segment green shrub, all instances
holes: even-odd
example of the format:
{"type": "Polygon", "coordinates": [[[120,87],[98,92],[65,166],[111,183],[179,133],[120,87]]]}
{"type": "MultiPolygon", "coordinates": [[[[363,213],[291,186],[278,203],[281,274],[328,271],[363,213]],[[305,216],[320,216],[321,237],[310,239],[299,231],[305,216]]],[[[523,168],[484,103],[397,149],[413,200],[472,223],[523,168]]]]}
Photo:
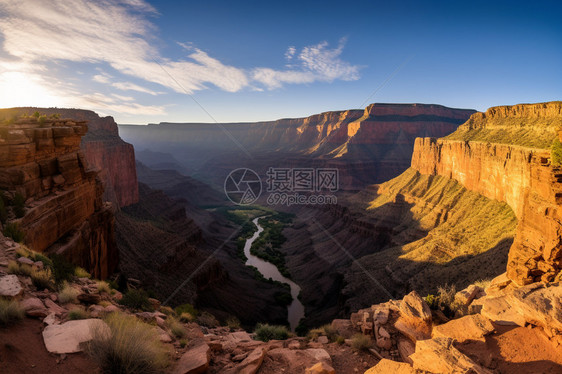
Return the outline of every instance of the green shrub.
{"type": "Polygon", "coordinates": [[[554,166],[558,166],[562,165],[562,143],[558,138],[553,141],[553,142],[551,146],[551,164],[554,166]]]}
{"type": "Polygon", "coordinates": [[[124,295],[122,299],[118,302],[122,305],[135,310],[139,309],[145,311],[153,311],[147,294],[144,290],[139,290],[130,288],[124,295]]]}
{"type": "Polygon", "coordinates": [[[161,373],[170,362],[165,348],[159,340],[153,327],[140,321],[134,317],[128,316],[121,313],[112,313],[105,320],[110,330],[110,334],[100,326],[92,330],[93,339],[86,345],[86,351],[101,368],[104,373],[135,374],[152,374],[161,373]]]}
{"type": "Polygon", "coordinates": [[[111,289],[108,283],[104,281],[101,281],[97,282],[97,289],[100,294],[105,293],[110,294],[112,290],[111,289]]]}
{"type": "Polygon", "coordinates": [[[14,205],[14,213],[18,219],[25,215],[25,200],[24,196],[20,193],[16,193],[14,197],[13,203],[14,205]]]}
{"type": "Polygon", "coordinates": [[[69,303],[77,303],[78,301],[77,297],[80,293],[79,291],[65,282],[62,287],[60,292],[58,294],[58,299],[60,302],[64,304],[69,303]]]}
{"type": "Polygon", "coordinates": [[[171,307],[167,306],[160,306],[159,311],[162,313],[166,314],[167,316],[171,316],[175,317],[176,315],[176,313],[171,307]]]}
{"type": "Polygon", "coordinates": [[[338,345],[343,345],[345,342],[345,338],[343,336],[339,335],[338,335],[335,341],[338,345]]]}
{"type": "Polygon", "coordinates": [[[255,330],[256,339],[265,342],[272,340],[286,340],[289,336],[289,332],[286,326],[262,324],[258,324],[255,330]]]}
{"type": "Polygon", "coordinates": [[[74,275],[79,278],[91,278],[91,274],[81,267],[77,266],[74,270],[74,275]]]}
{"type": "Polygon", "coordinates": [[[351,346],[354,350],[359,351],[368,351],[368,349],[372,347],[372,342],[370,337],[366,335],[358,333],[359,334],[355,334],[352,338],[351,346]]]}
{"type": "Polygon", "coordinates": [[[228,326],[231,331],[237,330],[241,328],[241,324],[238,318],[234,316],[230,316],[232,317],[227,318],[226,322],[227,328],[228,326]]]}
{"type": "Polygon", "coordinates": [[[200,313],[190,304],[183,304],[181,305],[176,307],[175,310],[176,314],[180,315],[183,313],[188,313],[193,316],[195,317],[200,313]]]}
{"type": "Polygon", "coordinates": [[[20,270],[20,264],[16,261],[12,261],[14,260],[8,262],[7,272],[10,274],[19,274],[20,270]]]}
{"type": "Polygon", "coordinates": [[[176,338],[185,338],[187,334],[187,331],[184,325],[175,318],[173,317],[168,317],[166,321],[166,323],[168,327],[172,333],[176,338]]]}
{"type": "Polygon", "coordinates": [[[42,115],[37,111],[33,113],[32,117],[33,117],[37,119],[42,115]]]}
{"type": "Polygon", "coordinates": [[[53,267],[53,263],[51,259],[48,257],[40,253],[33,253],[31,259],[36,262],[39,261],[40,261],[45,265],[43,266],[48,267],[52,268],[53,267]]]}
{"type": "Polygon", "coordinates": [[[88,317],[88,313],[82,309],[78,308],[73,308],[75,309],[70,310],[68,314],[69,321],[70,320],[76,320],[87,319],[88,317]]]}
{"type": "Polygon", "coordinates": [[[16,301],[10,301],[0,298],[0,326],[6,326],[16,322],[24,318],[24,310],[22,306],[16,301]]]}
{"type": "Polygon", "coordinates": [[[32,267],[30,265],[26,264],[20,264],[19,262],[15,261],[11,261],[8,263],[8,267],[7,269],[8,273],[13,274],[25,276],[31,276],[32,271],[32,267]]]}
{"type": "Polygon", "coordinates": [[[197,323],[203,326],[210,328],[214,328],[219,326],[220,324],[218,320],[210,313],[206,312],[202,312],[196,319],[197,323]]]}
{"type": "Polygon", "coordinates": [[[19,224],[14,222],[10,222],[10,223],[5,224],[3,232],[4,236],[11,238],[16,242],[21,242],[23,241],[25,237],[25,233],[20,229],[19,224]]]}
{"type": "Polygon", "coordinates": [[[66,281],[70,281],[73,279],[75,266],[66,260],[63,256],[57,254],[51,255],[52,265],[52,269],[54,277],[56,284],[61,284],[66,281]]]}
{"type": "Polygon", "coordinates": [[[50,269],[46,268],[42,270],[39,270],[33,267],[30,275],[32,282],[38,290],[48,289],[53,291],[54,287],[54,280],[50,269]]]}
{"type": "Polygon", "coordinates": [[[463,315],[467,313],[467,309],[464,304],[455,300],[456,291],[456,287],[453,285],[447,285],[438,287],[437,295],[430,294],[424,298],[427,303],[431,309],[437,310],[441,310],[447,318],[453,318],[458,315],[463,315]]]}
{"type": "Polygon", "coordinates": [[[339,335],[337,330],[330,325],[331,324],[327,324],[321,327],[321,328],[325,336],[327,336],[330,342],[335,342],[339,335]]]}
{"type": "Polygon", "coordinates": [[[196,317],[190,314],[191,313],[183,312],[185,313],[181,313],[181,314],[179,317],[180,321],[187,323],[192,322],[196,320],[196,317]]]}
{"type": "Polygon", "coordinates": [[[188,342],[186,339],[181,339],[179,343],[180,343],[180,347],[183,348],[185,348],[187,346],[188,342]]]}
{"type": "Polygon", "coordinates": [[[0,199],[0,222],[3,224],[7,221],[8,215],[4,200],[1,196],[0,199]]]}

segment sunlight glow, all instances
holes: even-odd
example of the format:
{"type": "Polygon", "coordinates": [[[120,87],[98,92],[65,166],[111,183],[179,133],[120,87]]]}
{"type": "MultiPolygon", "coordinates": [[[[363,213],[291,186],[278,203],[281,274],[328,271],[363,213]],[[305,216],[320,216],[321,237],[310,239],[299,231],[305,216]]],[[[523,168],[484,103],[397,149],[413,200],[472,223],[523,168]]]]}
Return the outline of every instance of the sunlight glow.
{"type": "Polygon", "coordinates": [[[0,92],[0,104],[2,107],[33,106],[44,107],[64,105],[64,100],[56,95],[53,94],[40,78],[20,72],[10,71],[0,74],[0,86],[2,89],[0,92]]]}

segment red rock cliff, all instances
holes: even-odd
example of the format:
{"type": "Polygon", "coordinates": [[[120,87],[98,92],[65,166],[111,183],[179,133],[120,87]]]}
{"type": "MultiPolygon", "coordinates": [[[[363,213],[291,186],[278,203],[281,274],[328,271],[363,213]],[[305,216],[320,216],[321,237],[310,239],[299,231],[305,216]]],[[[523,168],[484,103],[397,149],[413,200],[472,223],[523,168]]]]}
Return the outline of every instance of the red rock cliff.
{"type": "Polygon", "coordinates": [[[9,217],[20,225],[25,234],[24,242],[31,248],[37,251],[55,252],[63,255],[75,263],[89,270],[96,277],[105,278],[115,270],[118,259],[114,238],[114,219],[110,205],[102,202],[103,186],[96,170],[89,167],[85,156],[80,150],[81,139],[87,131],[87,125],[85,121],[50,119],[41,121],[25,118],[2,128],[0,135],[0,188],[13,196],[17,193],[22,194],[26,200],[23,218],[9,217]]]}
{"type": "Polygon", "coordinates": [[[88,121],[88,132],[82,139],[81,148],[90,164],[100,169],[100,177],[104,185],[104,191],[103,200],[112,202],[118,208],[130,205],[138,202],[138,189],[135,162],[134,149],[132,145],[125,142],[120,138],[117,125],[112,117],[101,117],[93,111],[76,109],[44,108],[14,108],[0,110],[0,117],[8,118],[15,115],[32,114],[36,111],[46,115],[59,114],[64,117],[82,121],[88,121]]]}
{"type": "MultiPolygon", "coordinates": [[[[528,284],[538,280],[551,281],[562,276],[562,173],[562,169],[549,165],[550,152],[545,149],[523,147],[515,145],[499,144],[481,141],[468,141],[426,138],[418,138],[415,143],[411,166],[423,174],[441,175],[457,180],[468,189],[476,191],[489,198],[504,201],[510,205],[519,219],[516,238],[509,252],[507,271],[509,277],[519,285],[528,284]]],[[[470,136],[466,129],[488,129],[498,124],[515,126],[513,122],[500,122],[504,118],[517,119],[521,122],[517,129],[537,119],[548,119],[543,127],[528,129],[542,135],[554,132],[550,127],[562,120],[562,103],[556,102],[491,108],[485,113],[475,113],[467,123],[459,127],[459,131],[470,136]]],[[[555,136],[551,136],[549,143],[545,140],[544,144],[549,144],[555,136]]]]}

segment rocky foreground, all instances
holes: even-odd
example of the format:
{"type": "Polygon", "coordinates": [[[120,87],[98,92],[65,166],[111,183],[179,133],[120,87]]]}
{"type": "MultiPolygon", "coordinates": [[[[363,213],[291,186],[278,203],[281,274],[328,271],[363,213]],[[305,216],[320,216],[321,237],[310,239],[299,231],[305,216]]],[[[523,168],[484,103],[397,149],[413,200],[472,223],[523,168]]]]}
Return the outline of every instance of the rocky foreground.
{"type": "Polygon", "coordinates": [[[153,339],[164,346],[169,360],[165,371],[171,373],[393,373],[523,373],[528,372],[557,373],[562,369],[562,285],[536,283],[517,289],[505,275],[498,276],[484,289],[473,285],[455,295],[458,317],[450,320],[438,309],[433,309],[414,291],[400,300],[392,300],[352,314],[349,320],[334,320],[331,325],[313,331],[306,337],[289,336],[286,340],[258,341],[255,335],[235,327],[207,326],[194,322],[180,323],[181,335],[171,321],[175,319],[170,308],[162,307],[158,300],[149,299],[153,312],[135,310],[119,303],[123,296],[120,292],[100,286],[100,282],[84,277],[74,277],[65,287],[65,292],[41,289],[33,275],[14,274],[14,264],[39,271],[45,267],[42,261],[33,261],[21,245],[2,237],[0,241],[0,296],[5,299],[18,300],[27,318],[12,326],[0,328],[0,367],[3,372],[25,373],[34,371],[65,372],[102,372],[96,362],[83,352],[99,330],[112,334],[106,322],[111,315],[122,314],[133,316],[151,327],[153,339]],[[75,291],[71,301],[66,300],[69,288],[75,291]]]}

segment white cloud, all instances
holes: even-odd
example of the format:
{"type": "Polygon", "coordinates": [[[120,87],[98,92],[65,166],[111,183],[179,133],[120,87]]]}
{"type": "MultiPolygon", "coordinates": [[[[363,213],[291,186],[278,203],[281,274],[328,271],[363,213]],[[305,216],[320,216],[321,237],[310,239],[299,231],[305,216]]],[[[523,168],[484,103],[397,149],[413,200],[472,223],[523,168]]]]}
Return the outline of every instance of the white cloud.
{"type": "MultiPolygon", "coordinates": [[[[133,91],[154,95],[162,94],[129,80],[157,84],[180,93],[186,91],[190,93],[208,88],[213,85],[226,92],[236,92],[246,88],[255,90],[272,89],[288,84],[311,83],[317,81],[330,82],[337,79],[348,80],[359,79],[358,67],[341,60],[344,40],[334,49],[330,49],[326,42],[302,48],[299,54],[291,45],[284,56],[295,64],[284,70],[262,67],[247,69],[227,65],[190,43],[179,43],[188,53],[184,59],[174,60],[162,56],[155,46],[156,26],[150,21],[150,17],[159,16],[157,10],[144,0],[33,0],[1,0],[0,5],[0,47],[4,52],[5,57],[0,57],[0,73],[6,72],[27,74],[31,81],[52,79],[53,73],[47,64],[55,62],[61,69],[72,69],[72,63],[91,64],[98,67],[99,72],[89,78],[95,82],[120,91],[133,91]],[[100,66],[111,70],[115,77],[101,70],[100,66]]],[[[99,92],[83,92],[90,87],[82,87],[78,92],[84,96],[82,103],[95,104],[109,110],[139,110],[145,113],[161,113],[165,108],[149,105],[134,107],[129,100],[122,100],[125,96],[102,99],[99,92]]],[[[68,98],[69,92],[77,89],[68,79],[54,87],[44,86],[45,96],[76,102],[77,98],[68,98]]]]}
{"type": "MultiPolygon", "coordinates": [[[[268,68],[257,68],[253,70],[252,78],[257,81],[263,84],[269,89],[275,89],[280,87],[284,84],[294,84],[311,83],[316,81],[329,82],[336,80],[341,80],[350,81],[359,79],[359,71],[360,67],[344,61],[340,58],[346,41],[345,39],[341,39],[337,48],[331,50],[325,41],[313,46],[304,47],[298,55],[297,58],[299,65],[289,65],[290,69],[284,70],[276,70],[268,68]]],[[[296,53],[296,49],[290,46],[285,55],[287,60],[291,61],[296,53]]]]}
{"type": "Polygon", "coordinates": [[[110,83],[110,78],[108,75],[102,74],[98,74],[94,76],[93,76],[92,80],[99,83],[108,84],[110,83]]]}
{"type": "Polygon", "coordinates": [[[285,53],[285,57],[288,61],[292,60],[292,59],[296,52],[296,48],[294,46],[290,46],[285,53]]]}

